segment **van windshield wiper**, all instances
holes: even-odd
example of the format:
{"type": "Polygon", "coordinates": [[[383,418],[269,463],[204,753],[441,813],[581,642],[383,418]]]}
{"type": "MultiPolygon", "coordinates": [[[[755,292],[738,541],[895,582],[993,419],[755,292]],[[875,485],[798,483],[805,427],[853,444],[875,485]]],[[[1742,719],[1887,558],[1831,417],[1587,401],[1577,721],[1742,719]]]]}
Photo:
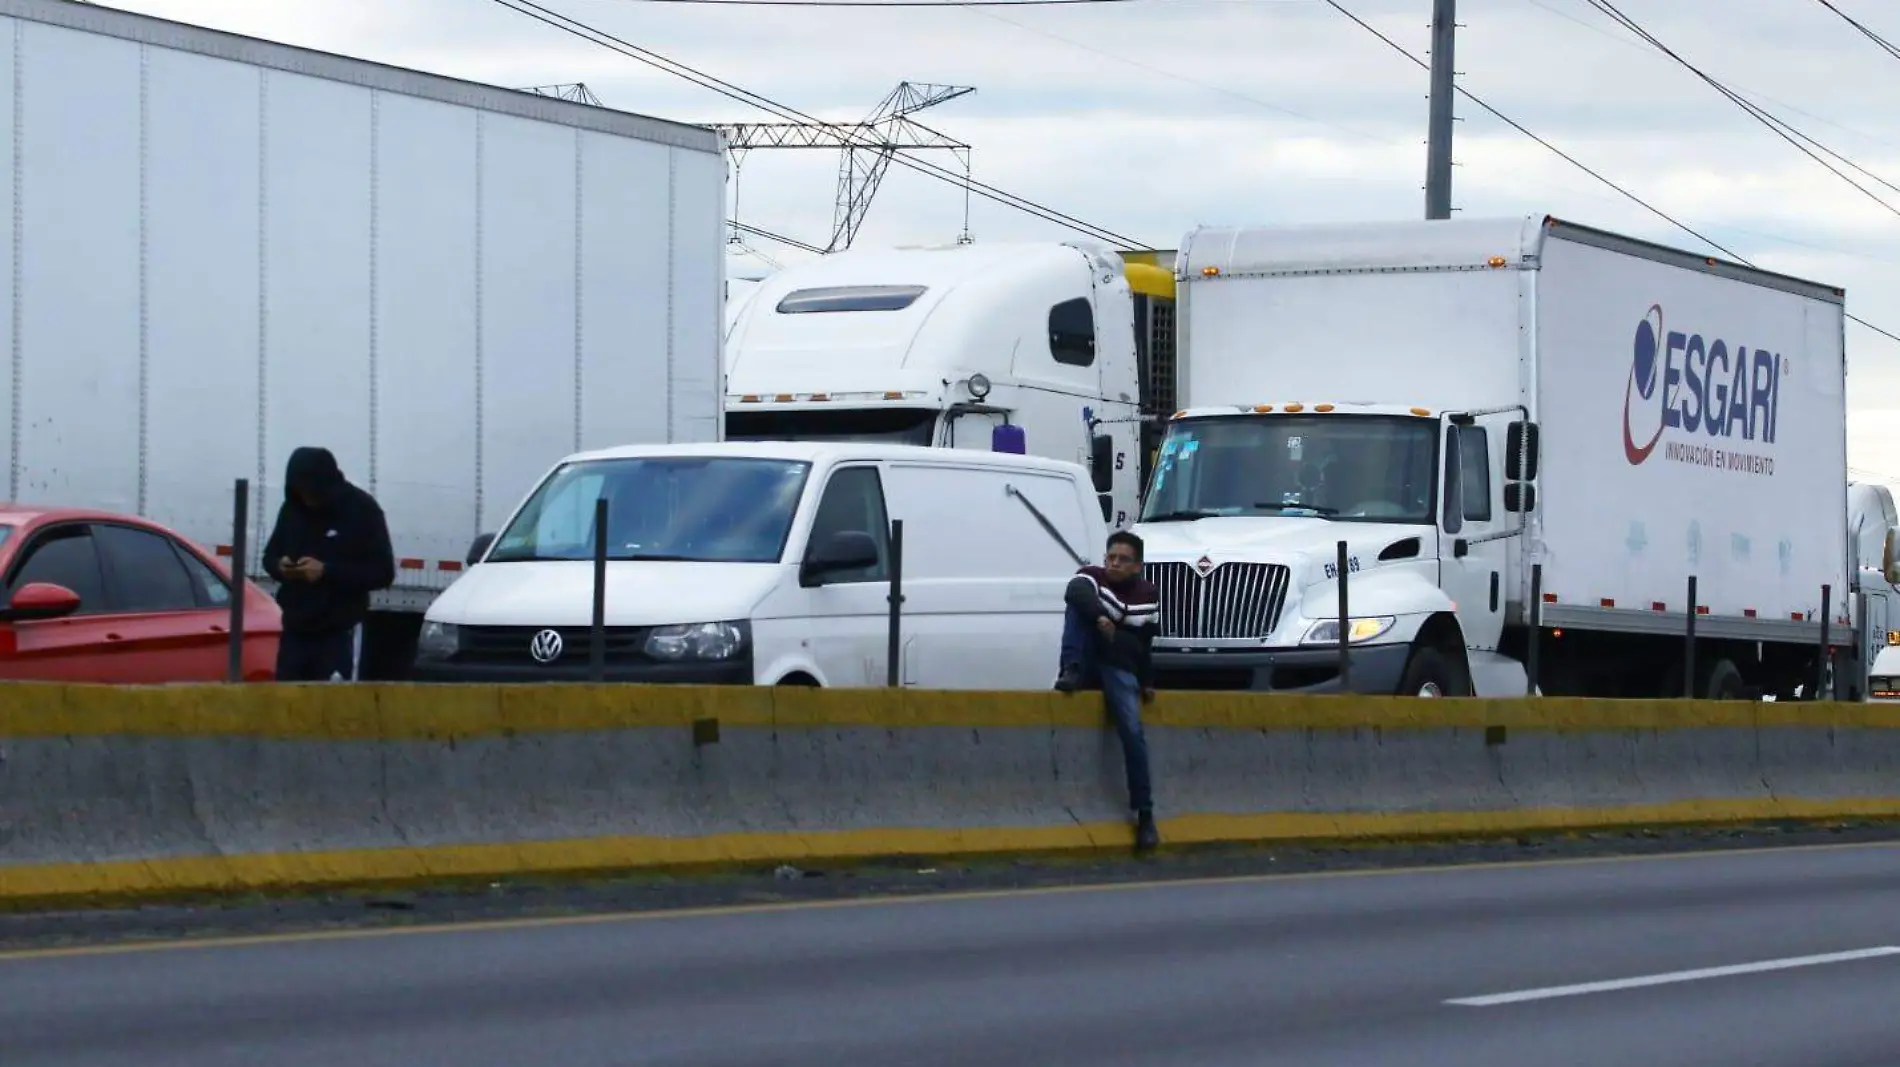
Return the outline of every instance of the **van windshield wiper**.
{"type": "Polygon", "coordinates": [[[1156,522],[1189,521],[1218,516],[1218,512],[1205,509],[1185,509],[1160,513],[1155,515],[1142,516],[1140,522],[1156,522]]]}

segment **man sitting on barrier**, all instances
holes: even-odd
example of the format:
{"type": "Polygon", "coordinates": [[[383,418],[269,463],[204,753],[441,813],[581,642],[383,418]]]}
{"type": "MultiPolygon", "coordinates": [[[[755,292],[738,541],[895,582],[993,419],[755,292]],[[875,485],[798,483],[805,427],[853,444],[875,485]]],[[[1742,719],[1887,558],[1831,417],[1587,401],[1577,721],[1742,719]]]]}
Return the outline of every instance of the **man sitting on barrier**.
{"type": "Polygon", "coordinates": [[[1141,706],[1154,700],[1151,650],[1159,619],[1158,594],[1154,585],[1142,576],[1144,544],[1136,534],[1119,530],[1109,536],[1103,567],[1082,567],[1066,588],[1060,671],[1055,688],[1063,692],[1101,688],[1123,749],[1131,806],[1136,816],[1136,849],[1145,853],[1160,843],[1153,815],[1149,757],[1141,719],[1141,706]]]}

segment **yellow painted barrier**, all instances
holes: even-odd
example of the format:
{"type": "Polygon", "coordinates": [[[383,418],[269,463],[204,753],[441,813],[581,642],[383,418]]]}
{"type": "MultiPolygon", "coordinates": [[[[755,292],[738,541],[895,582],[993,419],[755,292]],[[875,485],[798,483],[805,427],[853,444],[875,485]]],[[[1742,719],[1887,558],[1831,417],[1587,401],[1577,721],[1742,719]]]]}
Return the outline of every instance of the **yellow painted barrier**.
{"type": "MultiPolygon", "coordinates": [[[[692,726],[695,721],[716,720],[723,725],[803,729],[846,727],[1091,727],[1104,721],[1099,695],[1084,693],[601,685],[273,685],[128,687],[15,683],[0,685],[0,738],[106,736],[229,736],[329,740],[418,740],[504,736],[518,733],[692,726]]],[[[1900,728],[1900,705],[1588,699],[1474,700],[1165,692],[1143,715],[1152,726],[1228,730],[1418,730],[1503,728],[1552,732],[1837,726],[1859,728],[1900,728]]]]}

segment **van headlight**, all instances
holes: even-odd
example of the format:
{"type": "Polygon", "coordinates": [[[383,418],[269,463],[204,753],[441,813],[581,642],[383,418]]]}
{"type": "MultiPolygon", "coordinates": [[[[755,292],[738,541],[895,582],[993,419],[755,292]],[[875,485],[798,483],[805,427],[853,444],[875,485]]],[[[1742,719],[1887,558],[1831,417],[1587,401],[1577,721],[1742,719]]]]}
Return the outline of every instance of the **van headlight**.
{"type": "Polygon", "coordinates": [[[667,661],[730,659],[746,649],[749,638],[749,624],[744,621],[727,621],[654,627],[645,644],[645,654],[655,659],[667,661]]]}
{"type": "Polygon", "coordinates": [[[418,639],[417,655],[419,659],[446,659],[459,651],[459,628],[454,624],[424,620],[418,639]]]}
{"type": "MultiPolygon", "coordinates": [[[[1348,642],[1354,644],[1366,642],[1381,636],[1391,630],[1397,620],[1394,616],[1373,616],[1369,617],[1353,617],[1349,619],[1348,642]]],[[[1307,645],[1338,645],[1340,638],[1339,623],[1337,619],[1324,619],[1315,622],[1308,628],[1300,643],[1307,645]]]]}

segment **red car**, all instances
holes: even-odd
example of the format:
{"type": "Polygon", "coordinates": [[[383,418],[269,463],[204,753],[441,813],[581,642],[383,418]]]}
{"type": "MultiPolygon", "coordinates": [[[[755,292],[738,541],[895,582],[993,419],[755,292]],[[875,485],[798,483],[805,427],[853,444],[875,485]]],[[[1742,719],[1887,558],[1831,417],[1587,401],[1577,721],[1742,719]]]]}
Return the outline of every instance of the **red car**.
{"type": "MultiPolygon", "coordinates": [[[[36,508],[0,503],[0,680],[152,684],[224,681],[228,675],[231,574],[220,561],[174,532],[141,518],[85,510],[36,508]]],[[[245,581],[244,680],[272,680],[281,625],[280,609],[266,593],[245,581]]]]}

